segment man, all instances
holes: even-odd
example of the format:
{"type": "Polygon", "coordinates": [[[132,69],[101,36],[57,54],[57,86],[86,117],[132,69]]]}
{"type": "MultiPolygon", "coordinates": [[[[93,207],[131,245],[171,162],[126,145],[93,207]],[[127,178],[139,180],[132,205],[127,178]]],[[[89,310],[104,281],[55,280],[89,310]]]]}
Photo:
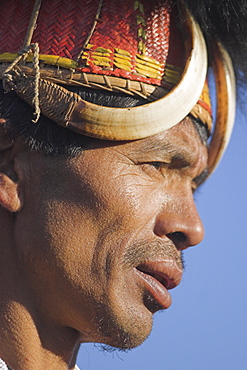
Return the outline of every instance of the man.
{"type": "Polygon", "coordinates": [[[3,83],[1,95],[1,175],[0,179],[1,263],[1,330],[0,357],[6,369],[74,369],[80,343],[93,341],[125,349],[132,348],[142,343],[151,331],[153,313],[172,305],[169,290],[178,285],[181,279],[183,266],[182,251],[202,241],[204,230],[193,200],[193,194],[218,164],[229,139],[234,119],[235,97],[234,74],[230,57],[223,44],[208,38],[208,49],[201,29],[183,3],[178,5],[168,1],[126,1],[120,4],[113,1],[12,1],[1,3],[1,76],[3,83]],[[215,127],[212,131],[212,118],[207,79],[207,60],[209,50],[216,81],[218,107],[215,127]],[[209,147],[207,141],[213,130],[209,147]]]}

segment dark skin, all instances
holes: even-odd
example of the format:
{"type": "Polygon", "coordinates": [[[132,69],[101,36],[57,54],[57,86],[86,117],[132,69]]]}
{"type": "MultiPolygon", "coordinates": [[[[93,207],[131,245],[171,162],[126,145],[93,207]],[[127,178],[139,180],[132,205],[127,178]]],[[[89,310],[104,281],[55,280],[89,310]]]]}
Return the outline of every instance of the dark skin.
{"type": "Polygon", "coordinates": [[[207,165],[207,149],[202,143],[190,119],[186,119],[173,128],[149,138],[125,143],[116,143],[93,140],[89,148],[74,159],[52,158],[31,151],[19,140],[13,142],[2,131],[1,136],[0,215],[1,235],[0,290],[1,297],[0,318],[0,356],[14,369],[73,369],[79,344],[85,342],[98,342],[121,348],[130,348],[141,344],[151,331],[154,311],[170,307],[171,299],[167,290],[177,285],[181,279],[182,270],[181,251],[200,242],[205,234],[193,200],[193,193],[205,176],[207,165]]]}

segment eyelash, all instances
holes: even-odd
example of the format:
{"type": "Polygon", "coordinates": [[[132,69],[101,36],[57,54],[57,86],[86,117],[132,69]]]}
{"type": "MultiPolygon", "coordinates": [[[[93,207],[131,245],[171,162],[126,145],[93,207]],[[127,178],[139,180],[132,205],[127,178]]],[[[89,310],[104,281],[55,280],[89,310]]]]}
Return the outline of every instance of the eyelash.
{"type": "MultiPolygon", "coordinates": [[[[161,169],[168,166],[171,164],[164,162],[148,162],[145,164],[147,164],[154,167],[157,170],[162,173],[161,169]]],[[[198,187],[193,181],[191,189],[194,196],[196,190],[198,190],[198,187]]]]}
{"type": "Polygon", "coordinates": [[[148,164],[156,168],[156,169],[160,169],[163,163],[161,162],[149,162],[146,164],[148,164]]]}
{"type": "Polygon", "coordinates": [[[162,162],[147,162],[142,164],[144,170],[151,174],[155,174],[156,172],[156,176],[158,174],[164,176],[162,170],[166,168],[169,164],[170,163],[162,162]]]}
{"type": "Polygon", "coordinates": [[[158,170],[160,170],[165,167],[169,166],[169,163],[165,162],[148,162],[147,164],[152,166],[158,170]]]}

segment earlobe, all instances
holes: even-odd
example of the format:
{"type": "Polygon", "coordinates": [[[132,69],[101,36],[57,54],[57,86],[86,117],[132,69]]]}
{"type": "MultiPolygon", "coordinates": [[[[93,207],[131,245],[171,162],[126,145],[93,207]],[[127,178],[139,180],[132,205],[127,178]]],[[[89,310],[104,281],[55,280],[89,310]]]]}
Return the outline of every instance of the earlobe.
{"type": "Polygon", "coordinates": [[[21,210],[23,203],[21,197],[21,196],[18,191],[18,184],[17,184],[10,178],[6,175],[2,173],[0,173],[0,205],[6,209],[11,212],[17,212],[21,210]]]}

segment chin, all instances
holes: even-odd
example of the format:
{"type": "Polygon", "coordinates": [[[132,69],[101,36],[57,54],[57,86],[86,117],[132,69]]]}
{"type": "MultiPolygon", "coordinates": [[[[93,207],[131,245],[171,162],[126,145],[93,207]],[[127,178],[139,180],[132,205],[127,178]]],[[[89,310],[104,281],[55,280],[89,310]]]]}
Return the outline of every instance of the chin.
{"type": "Polygon", "coordinates": [[[142,344],[147,338],[152,330],[153,320],[153,314],[143,305],[140,307],[125,307],[124,310],[112,310],[107,306],[103,306],[98,312],[98,314],[94,321],[97,332],[95,342],[101,343],[101,344],[117,348],[125,351],[136,347],[142,344]]]}
{"type": "Polygon", "coordinates": [[[118,326],[117,330],[113,333],[104,333],[103,332],[104,336],[103,340],[97,342],[100,343],[107,348],[108,346],[112,348],[118,349],[123,351],[127,351],[137,347],[143,343],[147,338],[152,330],[147,331],[149,332],[142,333],[138,332],[140,333],[137,334],[132,331],[127,331],[126,329],[120,328],[118,326]]]}

